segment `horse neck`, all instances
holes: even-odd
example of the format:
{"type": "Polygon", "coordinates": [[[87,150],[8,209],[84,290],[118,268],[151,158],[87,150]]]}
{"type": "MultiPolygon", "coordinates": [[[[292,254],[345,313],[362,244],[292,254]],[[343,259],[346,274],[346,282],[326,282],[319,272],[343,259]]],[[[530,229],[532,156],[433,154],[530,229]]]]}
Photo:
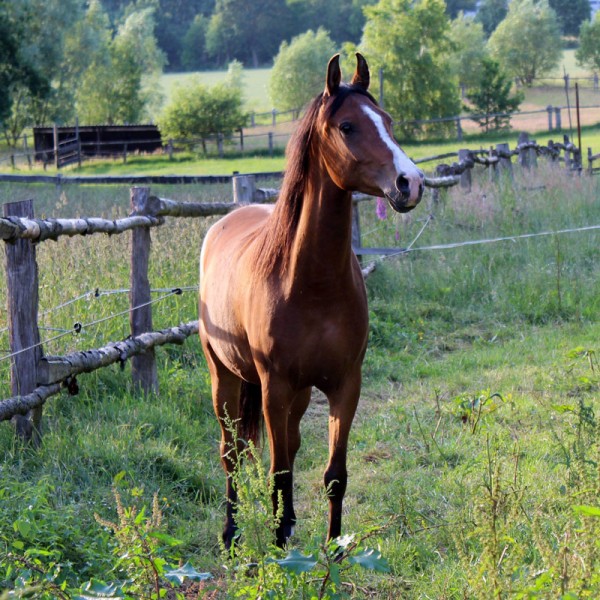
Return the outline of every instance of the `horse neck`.
{"type": "Polygon", "coordinates": [[[338,188],[324,171],[310,177],[305,189],[300,217],[295,235],[290,267],[288,273],[292,281],[306,280],[321,281],[331,278],[338,278],[349,274],[352,262],[352,203],[351,192],[338,188]]]}

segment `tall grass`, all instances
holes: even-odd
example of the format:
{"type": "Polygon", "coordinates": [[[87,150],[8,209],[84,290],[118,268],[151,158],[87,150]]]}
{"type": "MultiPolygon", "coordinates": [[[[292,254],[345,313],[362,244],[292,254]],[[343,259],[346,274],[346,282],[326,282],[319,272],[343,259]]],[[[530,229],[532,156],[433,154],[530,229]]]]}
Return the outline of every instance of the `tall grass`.
{"type": "MultiPolygon", "coordinates": [[[[385,525],[386,530],[370,540],[389,562],[390,573],[356,572],[342,588],[345,597],[416,598],[597,597],[600,587],[597,575],[598,491],[598,370],[599,302],[598,230],[520,239],[518,235],[600,224],[597,180],[570,175],[540,163],[540,169],[490,184],[484,171],[478,171],[470,194],[453,187],[434,204],[429,194],[414,212],[378,220],[373,203],[360,204],[364,246],[407,246],[414,241],[412,252],[383,260],[367,281],[371,322],[370,343],[365,362],[363,395],[351,437],[344,532],[362,532],[385,525]],[[442,250],[426,250],[429,246],[503,237],[514,239],[442,250]]],[[[177,556],[216,578],[195,591],[226,598],[229,573],[217,543],[224,511],[224,481],[218,458],[218,432],[211,406],[209,381],[197,339],[182,346],[157,349],[161,394],[141,399],[130,391],[128,368],[113,367],[79,378],[80,395],[50,399],[45,408],[43,447],[36,451],[18,445],[7,422],[0,427],[1,478],[0,564],[7,565],[30,550],[45,549],[61,564],[63,578],[80,583],[92,578],[113,582],[124,574],[115,566],[115,536],[96,522],[93,513],[115,522],[114,479],[128,500],[150,504],[157,493],[167,532],[182,541],[177,556]]],[[[128,236],[94,236],[39,246],[42,311],[88,290],[128,287],[128,236]]],[[[327,450],[327,404],[317,392],[303,423],[303,444],[296,466],[298,528],[292,546],[302,552],[326,536],[325,505],[320,491],[327,450]]],[[[175,220],[154,231],[151,283],[156,287],[196,285],[199,244],[207,224],[198,220],[175,220]]],[[[63,192],[41,186],[25,190],[3,186],[4,196],[36,196],[36,212],[56,216],[126,214],[127,189],[65,187],[63,192]]],[[[46,324],[69,329],[74,321],[90,321],[126,306],[127,300],[117,295],[83,300],[46,316],[46,324]]],[[[93,347],[127,333],[126,318],[61,340],[46,353],[93,347]]],[[[157,328],[195,318],[196,302],[194,291],[156,303],[154,311],[157,328]]],[[[152,190],[165,197],[214,199],[229,192],[227,185],[211,192],[201,187],[152,190]]],[[[15,587],[17,571],[10,572],[0,586],[15,587]]],[[[8,369],[0,362],[5,397],[8,369]]],[[[236,578],[236,592],[245,588],[236,578]]]]}

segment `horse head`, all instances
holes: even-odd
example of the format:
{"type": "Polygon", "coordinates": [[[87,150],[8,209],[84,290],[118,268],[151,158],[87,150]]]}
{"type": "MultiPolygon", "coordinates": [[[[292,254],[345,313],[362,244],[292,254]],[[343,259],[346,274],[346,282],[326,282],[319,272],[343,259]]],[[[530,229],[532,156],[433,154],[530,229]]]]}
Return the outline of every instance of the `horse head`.
{"type": "Polygon", "coordinates": [[[402,150],[393,137],[391,117],[379,107],[368,91],[370,80],[369,68],[363,56],[357,52],[357,67],[350,84],[342,83],[338,55],[333,56],[328,64],[325,89],[322,98],[320,125],[320,153],[329,175],[337,186],[348,191],[359,191],[369,195],[386,197],[393,209],[399,212],[406,212],[414,208],[422,198],[424,175],[402,150]]]}

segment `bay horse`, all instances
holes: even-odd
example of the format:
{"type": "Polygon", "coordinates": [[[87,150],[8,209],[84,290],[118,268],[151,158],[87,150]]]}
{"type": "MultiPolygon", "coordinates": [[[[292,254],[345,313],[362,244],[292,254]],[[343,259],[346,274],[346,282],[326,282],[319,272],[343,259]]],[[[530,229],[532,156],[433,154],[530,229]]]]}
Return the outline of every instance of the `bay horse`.
{"type": "Polygon", "coordinates": [[[368,311],[364,278],[351,246],[352,191],[386,197],[393,209],[405,213],[416,206],[422,197],[424,176],[393,139],[390,116],[381,109],[368,91],[370,75],[366,60],[358,53],[356,70],[350,84],[342,83],[338,54],[328,62],[325,90],[311,102],[287,147],[287,166],[279,198],[274,206],[247,205],[222,218],[209,229],[202,246],[200,264],[200,337],[210,372],[214,409],[222,430],[220,452],[226,476],[227,505],[223,541],[228,549],[236,536],[235,511],[237,496],[231,475],[235,465],[230,450],[250,439],[256,440],[263,413],[270,451],[270,472],[274,479],[273,502],[276,513],[280,497],[283,505],[275,542],[282,547],[292,533],[296,518],[293,505],[293,465],[300,443],[300,421],[308,407],[313,385],[327,396],[329,407],[329,460],[323,477],[329,500],[328,540],[341,534],[342,503],[347,483],[346,461],[348,437],[360,394],[362,364],[368,337],[368,311]],[[226,425],[227,421],[236,423],[237,432],[226,425]]]}

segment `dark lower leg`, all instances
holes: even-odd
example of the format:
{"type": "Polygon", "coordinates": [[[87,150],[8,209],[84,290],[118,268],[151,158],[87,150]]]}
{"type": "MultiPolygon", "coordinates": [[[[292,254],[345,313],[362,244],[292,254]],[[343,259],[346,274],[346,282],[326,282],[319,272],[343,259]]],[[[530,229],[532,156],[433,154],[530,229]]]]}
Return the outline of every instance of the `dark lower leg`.
{"type": "Polygon", "coordinates": [[[276,473],[274,477],[274,488],[272,496],[274,512],[275,515],[280,514],[280,518],[279,525],[276,531],[276,542],[279,547],[283,547],[292,534],[296,519],[293,504],[293,475],[290,471],[284,472],[276,473]],[[283,504],[282,508],[280,502],[283,504]]]}

